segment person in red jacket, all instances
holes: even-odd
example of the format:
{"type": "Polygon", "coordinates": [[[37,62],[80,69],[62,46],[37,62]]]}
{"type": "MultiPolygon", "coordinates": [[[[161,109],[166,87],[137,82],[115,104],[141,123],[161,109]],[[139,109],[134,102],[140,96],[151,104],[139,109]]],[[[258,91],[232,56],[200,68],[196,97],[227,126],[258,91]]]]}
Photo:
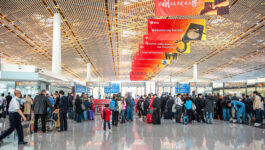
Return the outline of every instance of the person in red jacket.
{"type": "Polygon", "coordinates": [[[110,123],[110,119],[111,111],[109,109],[109,104],[106,104],[104,109],[103,112],[104,126],[103,127],[105,132],[106,130],[106,123],[108,123],[109,130],[111,130],[110,123]]]}

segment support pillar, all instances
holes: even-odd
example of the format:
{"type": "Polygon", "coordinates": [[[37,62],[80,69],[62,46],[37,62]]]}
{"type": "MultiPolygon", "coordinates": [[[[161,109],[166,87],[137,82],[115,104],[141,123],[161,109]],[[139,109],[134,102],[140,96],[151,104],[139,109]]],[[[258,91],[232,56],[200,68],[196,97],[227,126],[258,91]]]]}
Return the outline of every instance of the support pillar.
{"type": "Polygon", "coordinates": [[[89,82],[91,81],[91,64],[89,62],[87,65],[87,76],[86,81],[89,82]]]}
{"type": "MultiPolygon", "coordinates": [[[[197,82],[197,64],[193,64],[193,81],[196,82],[197,82]]],[[[198,94],[197,84],[195,88],[195,93],[198,94]]]]}
{"type": "Polygon", "coordinates": [[[56,74],[61,75],[61,18],[59,13],[55,13],[54,15],[53,22],[53,44],[52,61],[52,72],[56,74]]]}

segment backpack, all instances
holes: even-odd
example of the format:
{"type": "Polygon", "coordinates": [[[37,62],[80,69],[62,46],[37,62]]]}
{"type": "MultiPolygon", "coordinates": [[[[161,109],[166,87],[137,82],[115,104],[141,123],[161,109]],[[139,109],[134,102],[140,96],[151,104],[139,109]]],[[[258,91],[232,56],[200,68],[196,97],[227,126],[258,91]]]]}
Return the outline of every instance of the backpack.
{"type": "Polygon", "coordinates": [[[105,109],[103,109],[103,111],[101,113],[101,118],[104,119],[105,119],[105,109]]]}
{"type": "Polygon", "coordinates": [[[115,101],[113,99],[110,103],[110,107],[109,107],[112,112],[115,108],[115,101]]]}
{"type": "Polygon", "coordinates": [[[135,105],[135,102],[133,98],[131,100],[131,105],[130,105],[132,109],[135,105]]]}

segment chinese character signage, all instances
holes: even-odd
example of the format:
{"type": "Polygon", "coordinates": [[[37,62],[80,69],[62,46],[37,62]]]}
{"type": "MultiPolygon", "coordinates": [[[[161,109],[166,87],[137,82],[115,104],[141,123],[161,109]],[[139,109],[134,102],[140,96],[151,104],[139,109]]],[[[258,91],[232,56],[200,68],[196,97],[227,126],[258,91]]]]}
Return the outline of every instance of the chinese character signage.
{"type": "Polygon", "coordinates": [[[206,31],[205,26],[205,20],[203,19],[148,19],[148,36],[149,40],[155,40],[182,41],[187,42],[191,40],[206,40],[206,34],[205,36],[206,31]]]}
{"type": "Polygon", "coordinates": [[[229,14],[229,0],[155,0],[155,16],[182,16],[201,15],[220,15],[229,14]]]}
{"type": "Polygon", "coordinates": [[[224,87],[228,88],[232,88],[235,87],[240,88],[241,87],[242,88],[247,86],[247,83],[243,82],[226,82],[225,84],[224,82],[224,87]]]}

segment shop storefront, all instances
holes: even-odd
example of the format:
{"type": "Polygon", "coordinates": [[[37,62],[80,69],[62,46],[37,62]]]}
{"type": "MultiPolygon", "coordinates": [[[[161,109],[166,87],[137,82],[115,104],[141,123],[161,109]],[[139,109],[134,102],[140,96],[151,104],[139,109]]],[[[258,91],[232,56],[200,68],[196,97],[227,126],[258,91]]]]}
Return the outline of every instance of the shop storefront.
{"type": "Polygon", "coordinates": [[[111,93],[105,93],[105,87],[109,87],[110,86],[110,82],[87,82],[86,84],[87,86],[90,90],[91,96],[92,94],[95,99],[100,99],[107,98],[109,99],[111,97],[111,93]]]}

